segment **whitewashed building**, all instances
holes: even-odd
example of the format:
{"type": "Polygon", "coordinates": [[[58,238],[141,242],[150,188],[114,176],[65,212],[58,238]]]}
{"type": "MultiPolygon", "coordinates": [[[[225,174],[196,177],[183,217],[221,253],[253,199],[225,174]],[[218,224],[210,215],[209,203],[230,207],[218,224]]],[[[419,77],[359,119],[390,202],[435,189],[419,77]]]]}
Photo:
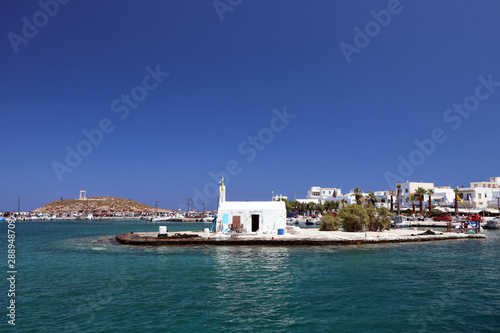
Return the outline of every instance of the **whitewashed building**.
{"type": "Polygon", "coordinates": [[[455,193],[453,189],[449,186],[439,186],[434,188],[434,192],[435,192],[432,196],[432,203],[435,208],[435,206],[446,207],[450,207],[454,205],[455,195],[455,193]]]}
{"type": "Polygon", "coordinates": [[[418,182],[410,182],[408,181],[404,183],[400,183],[397,185],[401,185],[400,196],[400,203],[402,208],[405,207],[409,208],[413,206],[410,200],[410,197],[415,194],[416,189],[420,187],[424,188],[426,191],[430,189],[434,189],[434,183],[425,183],[420,181],[418,182]]]}
{"type": "Polygon", "coordinates": [[[221,203],[218,211],[217,232],[221,232],[232,231],[248,233],[252,232],[263,233],[277,233],[277,229],[286,229],[286,211],[285,202],[281,201],[245,201],[241,202],[237,201],[231,202],[227,201],[221,203]]]}
{"type": "Polygon", "coordinates": [[[472,208],[483,209],[496,206],[495,202],[500,196],[500,177],[491,177],[489,182],[471,182],[470,187],[464,188],[466,187],[459,188],[461,194],[459,195],[462,199],[459,203],[459,207],[464,208],[472,208]]]}
{"type": "Polygon", "coordinates": [[[286,200],[287,202],[288,198],[287,196],[283,196],[282,194],[278,195],[274,195],[272,198],[273,201],[282,201],[286,200]]]}
{"type": "MultiPolygon", "coordinates": [[[[389,191],[375,191],[374,193],[377,198],[378,202],[376,203],[376,207],[379,208],[383,208],[381,207],[387,208],[389,211],[391,207],[391,196],[389,191]]],[[[393,207],[395,210],[397,199],[395,193],[392,197],[393,207]]]]}
{"type": "Polygon", "coordinates": [[[216,232],[226,232],[230,231],[248,233],[252,232],[269,234],[278,232],[278,229],[286,229],[286,206],[284,201],[225,201],[225,189],[222,178],[220,188],[219,205],[216,226],[216,232]]]}
{"type": "Polygon", "coordinates": [[[337,188],[323,188],[316,186],[314,186],[308,191],[306,199],[296,199],[296,201],[303,203],[308,203],[323,204],[327,201],[339,201],[338,198],[342,196],[341,189],[337,188]]]}

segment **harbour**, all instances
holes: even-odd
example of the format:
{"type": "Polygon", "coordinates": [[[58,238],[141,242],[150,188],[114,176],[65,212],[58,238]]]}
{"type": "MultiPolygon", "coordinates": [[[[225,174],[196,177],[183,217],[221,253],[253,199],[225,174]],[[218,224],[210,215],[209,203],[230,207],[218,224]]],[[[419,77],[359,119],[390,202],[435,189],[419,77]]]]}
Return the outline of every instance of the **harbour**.
{"type": "MultiPolygon", "coordinates": [[[[500,231],[484,230],[485,238],[427,242],[354,244],[347,246],[125,246],[115,241],[115,235],[137,230],[155,234],[160,225],[141,220],[131,221],[100,220],[96,221],[48,221],[24,222],[16,224],[20,291],[24,291],[20,300],[16,329],[20,332],[47,331],[72,332],[115,331],[129,332],[158,327],[174,330],[214,332],[227,331],[277,332],[334,331],[353,332],[361,326],[366,331],[431,331],[437,329],[448,332],[494,332],[499,328],[498,313],[500,306],[498,268],[500,264],[500,231]]],[[[168,222],[168,234],[201,233],[210,223],[192,223],[168,222]]],[[[404,229],[411,233],[421,233],[426,230],[404,229]]],[[[1,232],[5,232],[6,224],[1,223],[1,232]]]]}
{"type": "Polygon", "coordinates": [[[4,42],[2,53],[2,151],[0,205],[0,247],[4,254],[2,332],[122,333],[191,332],[212,333],[395,332],[500,332],[500,182],[498,144],[500,89],[499,1],[254,1],[232,0],[190,1],[83,1],[0,1],[4,42]]]}

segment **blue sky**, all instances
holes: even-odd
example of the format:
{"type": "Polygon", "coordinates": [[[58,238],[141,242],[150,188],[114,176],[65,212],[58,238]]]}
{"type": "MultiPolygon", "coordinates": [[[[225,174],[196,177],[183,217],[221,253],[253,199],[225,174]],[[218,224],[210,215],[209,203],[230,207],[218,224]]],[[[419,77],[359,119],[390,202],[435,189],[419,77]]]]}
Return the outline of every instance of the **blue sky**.
{"type": "Polygon", "coordinates": [[[357,186],[364,191],[391,189],[395,178],[457,186],[499,175],[500,73],[500,3],[492,1],[296,1],[232,0],[210,1],[61,1],[42,1],[50,15],[35,1],[3,1],[0,5],[1,57],[0,108],[2,123],[0,178],[0,210],[17,210],[17,198],[21,196],[22,210],[31,210],[58,198],[77,198],[79,190],[86,190],[88,196],[116,196],[171,209],[184,208],[188,198],[194,198],[199,209],[203,201],[213,210],[217,199],[210,195],[215,182],[209,173],[230,175],[227,200],[270,200],[272,192],[304,198],[310,186],[340,187],[345,193],[357,186]],[[80,158],[67,161],[68,149],[81,152],[80,158]],[[452,105],[466,103],[468,109],[459,114],[452,105]],[[93,144],[83,132],[95,134],[93,144]],[[345,56],[345,44],[353,53],[345,56]],[[414,140],[425,143],[421,149],[414,140]],[[121,96],[130,96],[128,104],[121,96]]]}

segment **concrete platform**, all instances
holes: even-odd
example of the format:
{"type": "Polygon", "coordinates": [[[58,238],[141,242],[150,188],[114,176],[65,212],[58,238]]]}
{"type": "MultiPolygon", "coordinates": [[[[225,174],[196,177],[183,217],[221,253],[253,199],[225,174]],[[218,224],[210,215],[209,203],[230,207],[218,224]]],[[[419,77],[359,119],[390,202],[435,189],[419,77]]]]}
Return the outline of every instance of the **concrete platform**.
{"type": "Polygon", "coordinates": [[[389,243],[433,241],[444,240],[471,239],[481,239],[487,237],[482,234],[450,233],[437,232],[433,235],[421,234],[425,232],[421,230],[413,230],[408,229],[397,229],[381,232],[354,232],[332,231],[320,231],[317,229],[301,229],[301,233],[296,235],[288,234],[282,235],[272,234],[257,234],[253,233],[245,234],[230,233],[220,234],[211,234],[204,236],[203,232],[185,231],[187,232],[169,232],[167,237],[158,237],[158,232],[144,232],[120,234],[116,236],[116,241],[121,244],[144,246],[197,246],[201,245],[214,246],[258,245],[261,246],[310,246],[333,245],[351,245],[389,243]]]}

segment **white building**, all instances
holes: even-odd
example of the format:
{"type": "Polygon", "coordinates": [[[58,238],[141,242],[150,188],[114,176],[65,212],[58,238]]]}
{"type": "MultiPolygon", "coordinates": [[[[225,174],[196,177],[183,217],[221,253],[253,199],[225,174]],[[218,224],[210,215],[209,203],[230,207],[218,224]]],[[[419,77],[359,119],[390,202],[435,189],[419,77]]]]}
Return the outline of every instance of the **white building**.
{"type": "Polygon", "coordinates": [[[449,186],[439,186],[434,188],[434,192],[435,192],[432,196],[432,202],[433,206],[448,207],[450,207],[454,205],[455,195],[454,190],[449,186]]]}
{"type": "Polygon", "coordinates": [[[287,202],[288,198],[287,196],[283,196],[282,194],[278,195],[274,195],[272,199],[274,201],[281,201],[286,200],[287,202]]]}
{"type": "Polygon", "coordinates": [[[434,183],[414,182],[410,182],[408,181],[404,183],[400,183],[397,185],[401,185],[400,196],[400,200],[401,208],[405,208],[404,207],[408,208],[412,207],[412,204],[410,198],[411,196],[415,195],[416,189],[420,187],[424,188],[426,191],[430,189],[434,189],[434,183]]]}
{"type": "Polygon", "coordinates": [[[250,233],[250,232],[265,233],[277,233],[278,229],[286,229],[286,207],[284,201],[225,201],[225,187],[222,179],[220,187],[219,206],[216,227],[216,232],[221,232],[232,231],[250,233]]]}
{"type": "Polygon", "coordinates": [[[306,199],[297,199],[298,202],[307,203],[311,202],[312,203],[316,203],[323,204],[327,201],[340,201],[336,199],[342,196],[341,189],[337,188],[322,188],[317,186],[313,186],[308,192],[306,199]]]}
{"type": "Polygon", "coordinates": [[[461,193],[458,197],[462,198],[458,205],[462,208],[474,208],[478,209],[495,208],[498,202],[498,198],[500,198],[500,177],[491,177],[489,182],[471,182],[468,188],[463,187],[459,189],[461,193]]]}
{"type": "MultiPolygon", "coordinates": [[[[391,208],[391,196],[389,192],[390,191],[375,191],[374,193],[377,198],[378,202],[376,203],[376,207],[379,208],[386,207],[389,211],[391,208]]],[[[392,195],[393,208],[396,209],[396,203],[397,201],[396,194],[392,195]]]]}
{"type": "Polygon", "coordinates": [[[296,199],[297,202],[302,203],[310,203],[317,204],[319,203],[319,199],[296,199]]]}

